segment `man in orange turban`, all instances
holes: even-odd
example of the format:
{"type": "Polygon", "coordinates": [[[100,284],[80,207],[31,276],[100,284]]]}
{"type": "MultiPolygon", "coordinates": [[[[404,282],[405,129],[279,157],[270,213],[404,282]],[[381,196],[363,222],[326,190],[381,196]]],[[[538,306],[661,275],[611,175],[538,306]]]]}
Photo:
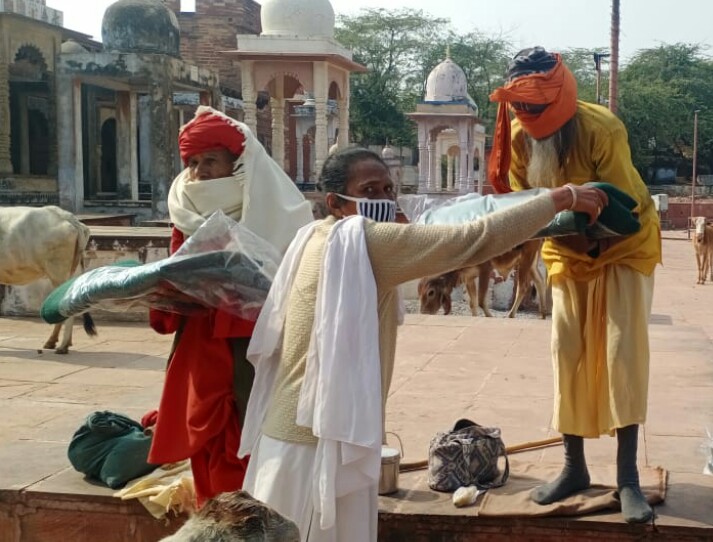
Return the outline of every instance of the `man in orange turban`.
{"type": "Polygon", "coordinates": [[[577,237],[548,239],[541,252],[553,287],[552,350],[555,379],[554,428],[563,434],[566,462],[559,478],[534,490],[531,497],[540,504],[548,504],[590,487],[590,480],[584,454],[583,439],[618,434],[617,479],[624,518],[629,522],[648,522],[654,514],[641,493],[636,462],[638,426],[646,421],[649,358],[648,325],[654,282],[654,268],[661,261],[660,226],[649,192],[631,161],[626,129],[619,119],[606,108],[577,100],[576,80],[559,56],[536,46],[519,52],[508,67],[508,83],[492,92],[491,101],[500,102],[489,170],[490,181],[499,193],[540,187],[553,188],[569,183],[580,184],[598,180],[609,182],[636,200],[641,229],[638,233],[606,243],[577,237]],[[509,112],[515,113],[511,124],[509,112]]]}
{"type": "MultiPolygon", "coordinates": [[[[218,493],[241,489],[248,459],[237,458],[242,426],[254,371],[245,356],[255,323],[217,309],[206,309],[198,314],[186,316],[154,310],[150,314],[150,325],[161,334],[176,333],[158,413],[146,416],[147,424],[156,421],[149,461],[155,464],[170,463],[190,458],[199,506],[218,493]]],[[[168,206],[172,225],[171,253],[175,252],[218,208],[284,253],[297,230],[313,219],[311,207],[284,171],[269,156],[247,126],[211,108],[201,106],[191,121],[180,130],[179,139],[181,157],[186,167],[173,182],[168,197],[168,206]]]]}

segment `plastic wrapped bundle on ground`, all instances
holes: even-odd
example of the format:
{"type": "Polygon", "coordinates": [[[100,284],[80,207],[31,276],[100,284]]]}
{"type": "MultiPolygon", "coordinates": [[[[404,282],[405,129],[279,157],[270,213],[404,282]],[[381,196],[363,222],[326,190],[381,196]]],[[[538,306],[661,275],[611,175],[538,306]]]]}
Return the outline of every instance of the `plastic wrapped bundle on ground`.
{"type": "Polygon", "coordinates": [[[126,261],[88,271],[56,288],[43,303],[40,316],[48,323],[59,323],[69,317],[94,309],[121,312],[137,306],[156,308],[183,314],[191,314],[206,308],[217,308],[249,320],[255,320],[266,297],[280,262],[281,257],[274,247],[218,210],[169,258],[146,264],[134,261],[126,261]]]}
{"type": "MultiPolygon", "coordinates": [[[[410,222],[425,224],[461,224],[499,210],[523,203],[549,190],[541,188],[524,191],[484,196],[475,193],[444,200],[428,195],[408,195],[399,198],[399,205],[410,222]]],[[[599,239],[633,234],[639,231],[640,227],[638,216],[634,211],[637,204],[635,200],[611,184],[603,182],[589,183],[606,192],[610,202],[602,211],[597,221],[590,225],[586,214],[572,211],[565,211],[558,213],[549,225],[535,235],[535,238],[554,237],[573,235],[583,235],[591,239],[599,239]]]]}

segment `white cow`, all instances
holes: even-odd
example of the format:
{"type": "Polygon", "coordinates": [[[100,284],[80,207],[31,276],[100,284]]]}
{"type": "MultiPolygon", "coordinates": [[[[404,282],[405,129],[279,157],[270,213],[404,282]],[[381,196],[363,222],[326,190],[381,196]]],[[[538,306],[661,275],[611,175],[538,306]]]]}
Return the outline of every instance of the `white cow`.
{"type": "MultiPolygon", "coordinates": [[[[90,236],[90,230],[76,216],[56,206],[38,208],[19,207],[0,208],[0,284],[17,286],[24,285],[43,278],[48,278],[55,288],[73,276],[76,271],[83,268],[83,253],[90,236]]],[[[65,323],[55,325],[49,338],[43,348],[54,348],[57,344],[61,326],[65,326],[61,343],[55,351],[59,354],[66,354],[71,343],[73,323],[73,318],[69,318],[65,323]]],[[[96,335],[94,324],[89,313],[84,313],[84,328],[88,335],[96,335]]]]}
{"type": "Polygon", "coordinates": [[[693,239],[693,243],[697,261],[698,275],[698,279],[697,284],[705,284],[706,276],[710,273],[710,280],[713,281],[713,226],[707,225],[706,217],[694,217],[695,233],[693,239]]]}

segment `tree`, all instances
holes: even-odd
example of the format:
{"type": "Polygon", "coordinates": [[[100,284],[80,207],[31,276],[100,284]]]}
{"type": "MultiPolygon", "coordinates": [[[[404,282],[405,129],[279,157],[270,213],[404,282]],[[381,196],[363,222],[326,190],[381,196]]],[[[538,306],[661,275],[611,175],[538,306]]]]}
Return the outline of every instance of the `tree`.
{"type": "Polygon", "coordinates": [[[370,70],[366,73],[352,75],[351,116],[351,128],[354,139],[364,145],[385,143],[387,140],[398,145],[413,145],[415,138],[415,128],[404,113],[415,105],[414,99],[413,80],[421,70],[420,61],[423,44],[438,39],[448,20],[427,16],[421,10],[405,9],[390,11],[380,8],[363,10],[357,16],[340,16],[335,33],[336,39],[345,46],[353,50],[354,60],[365,65],[370,70]]]}
{"type": "Polygon", "coordinates": [[[713,104],[713,61],[703,55],[703,49],[698,45],[678,43],[640,51],[620,74],[620,102],[619,113],[629,132],[629,139],[635,164],[644,178],[651,182],[658,167],[672,167],[681,175],[689,175],[691,170],[693,138],[693,111],[699,108],[699,142],[698,149],[699,173],[709,172],[713,167],[713,112],[704,108],[708,104],[713,104]]]}
{"type": "MultiPolygon", "coordinates": [[[[577,81],[578,89],[578,99],[593,103],[597,103],[596,96],[596,70],[593,56],[595,51],[602,51],[606,48],[589,49],[581,48],[570,48],[561,52],[565,65],[571,70],[577,81]]],[[[604,97],[607,95],[608,81],[607,71],[603,66],[600,83],[600,96],[604,97]]]]}

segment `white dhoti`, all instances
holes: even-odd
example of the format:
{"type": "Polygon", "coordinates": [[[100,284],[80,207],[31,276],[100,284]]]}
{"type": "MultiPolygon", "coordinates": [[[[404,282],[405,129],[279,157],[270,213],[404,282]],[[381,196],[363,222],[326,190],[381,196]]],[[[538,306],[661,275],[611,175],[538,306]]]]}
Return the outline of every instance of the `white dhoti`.
{"type": "Polygon", "coordinates": [[[375,542],[377,538],[378,500],[378,485],[349,493],[336,499],[336,521],[334,526],[327,530],[320,529],[320,514],[315,511],[313,489],[316,445],[292,443],[275,439],[262,435],[250,460],[242,489],[296,523],[299,529],[302,542],[375,542]]]}

